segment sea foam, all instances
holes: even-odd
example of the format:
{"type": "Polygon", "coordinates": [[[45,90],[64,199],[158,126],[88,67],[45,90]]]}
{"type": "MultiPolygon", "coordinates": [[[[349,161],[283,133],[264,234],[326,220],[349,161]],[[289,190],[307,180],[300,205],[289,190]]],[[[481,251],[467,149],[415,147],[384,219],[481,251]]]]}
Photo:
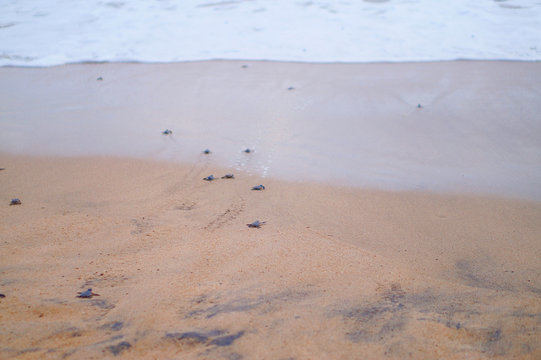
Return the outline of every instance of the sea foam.
{"type": "Polygon", "coordinates": [[[312,62],[373,62],[430,61],[460,59],[541,60],[541,2],[532,0],[463,0],[445,1],[423,0],[292,1],[280,0],[216,0],[198,1],[192,0],[66,1],[0,0],[0,66],[46,66],[82,62],[171,62],[218,59],[270,60],[312,62]]]}

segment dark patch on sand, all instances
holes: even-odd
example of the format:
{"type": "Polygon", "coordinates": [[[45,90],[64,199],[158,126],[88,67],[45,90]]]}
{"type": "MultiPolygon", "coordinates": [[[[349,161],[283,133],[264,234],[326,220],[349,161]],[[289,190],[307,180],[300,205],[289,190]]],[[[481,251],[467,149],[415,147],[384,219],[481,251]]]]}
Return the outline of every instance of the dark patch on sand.
{"type": "Polygon", "coordinates": [[[123,338],[125,336],[121,335],[116,335],[112,337],[105,340],[100,341],[93,344],[94,345],[100,345],[111,342],[119,340],[123,338]]]}
{"type": "Polygon", "coordinates": [[[219,330],[212,330],[207,332],[198,332],[194,331],[181,333],[169,333],[164,336],[168,339],[171,339],[184,346],[190,347],[199,345],[223,347],[232,345],[236,340],[244,335],[244,331],[240,331],[236,333],[227,335],[225,331],[219,330]]]}
{"type": "Polygon", "coordinates": [[[121,329],[122,329],[124,324],[121,322],[116,322],[111,325],[111,330],[116,331],[120,330],[121,329]]]}
{"type": "Polygon", "coordinates": [[[24,349],[18,352],[18,355],[22,355],[30,353],[34,353],[40,351],[44,350],[43,349],[36,347],[32,347],[34,348],[30,348],[24,349]]]}
{"type": "Polygon", "coordinates": [[[124,326],[124,323],[119,321],[115,322],[113,322],[105,324],[100,327],[100,329],[108,330],[117,331],[121,330],[124,326]]]}
{"type": "Polygon", "coordinates": [[[132,347],[132,346],[129,342],[125,341],[123,341],[115,345],[109,346],[105,349],[110,352],[115,356],[119,355],[120,354],[124,351],[132,347]]]}
{"type": "MultiPolygon", "coordinates": [[[[77,351],[76,349],[72,349],[68,351],[67,351],[62,354],[62,358],[64,359],[67,358],[72,355],[77,351]]],[[[54,352],[54,351],[54,349],[52,349],[50,350],[48,352],[54,352]],[[52,350],[53,350],[53,351],[50,351],[52,350]]]]}
{"type": "Polygon", "coordinates": [[[166,334],[166,338],[174,339],[180,342],[191,344],[198,343],[206,343],[208,340],[209,336],[206,334],[201,333],[197,332],[187,332],[183,333],[178,333],[166,334]]]}
{"type": "Polygon", "coordinates": [[[205,295],[200,296],[192,301],[192,304],[201,304],[201,308],[191,311],[185,315],[185,318],[199,318],[203,317],[209,319],[222,314],[251,311],[259,308],[261,312],[266,313],[274,311],[279,304],[287,303],[291,301],[299,301],[311,295],[311,292],[305,291],[299,291],[287,290],[279,293],[264,295],[254,298],[247,298],[243,297],[234,299],[230,301],[221,303],[216,303],[220,300],[212,300],[209,296],[205,295]],[[208,306],[209,303],[215,303],[214,305],[208,306]]]}
{"type": "Polygon", "coordinates": [[[531,292],[540,296],[541,298],[541,289],[539,288],[538,288],[531,286],[527,286],[527,289],[531,292]]]}
{"type": "Polygon", "coordinates": [[[482,288],[494,290],[501,290],[510,291],[514,288],[509,284],[504,282],[501,272],[497,272],[498,268],[488,260],[480,261],[476,261],[463,259],[456,262],[455,265],[457,276],[469,286],[478,288],[482,288]]]}
{"type": "Polygon", "coordinates": [[[230,346],[237,339],[244,335],[244,331],[240,331],[235,334],[229,335],[224,336],[213,339],[210,343],[210,345],[223,346],[230,346]]]}
{"type": "Polygon", "coordinates": [[[384,293],[380,301],[343,310],[339,310],[337,314],[343,317],[348,322],[352,322],[351,330],[345,334],[352,342],[378,342],[395,333],[401,331],[404,327],[406,322],[403,302],[405,293],[398,284],[393,284],[389,290],[384,293]]]}
{"type": "Polygon", "coordinates": [[[231,354],[227,354],[223,355],[224,358],[228,360],[239,360],[243,359],[243,356],[241,354],[235,353],[229,353],[231,354]]]}
{"type": "Polygon", "coordinates": [[[387,354],[396,353],[397,349],[407,347],[415,348],[419,345],[413,331],[424,326],[418,322],[429,322],[428,327],[445,325],[454,336],[442,335],[446,342],[445,346],[460,351],[466,347],[470,351],[496,356],[500,356],[541,350],[541,346],[534,335],[541,331],[539,321],[541,314],[528,312],[526,308],[518,314],[513,304],[506,307],[499,307],[495,305],[492,291],[480,290],[469,293],[450,294],[438,293],[434,290],[428,289],[422,292],[411,294],[406,292],[397,284],[393,284],[387,290],[383,291],[378,299],[352,306],[340,307],[331,311],[329,317],[341,316],[345,326],[345,336],[352,342],[380,343],[386,346],[387,354]]]}
{"type": "Polygon", "coordinates": [[[502,333],[502,329],[498,328],[494,329],[488,329],[484,331],[484,336],[486,340],[483,345],[483,349],[486,353],[490,355],[501,356],[506,354],[508,349],[511,348],[511,344],[505,340],[504,334],[502,333]]]}

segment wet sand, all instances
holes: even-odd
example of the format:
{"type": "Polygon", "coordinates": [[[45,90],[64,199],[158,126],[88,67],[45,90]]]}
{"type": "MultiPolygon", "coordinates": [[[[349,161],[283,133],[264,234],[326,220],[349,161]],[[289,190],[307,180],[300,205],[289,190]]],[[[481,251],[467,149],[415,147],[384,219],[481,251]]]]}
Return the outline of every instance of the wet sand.
{"type": "Polygon", "coordinates": [[[0,68],[0,151],[39,155],[111,155],[161,159],[190,163],[206,148],[213,150],[215,164],[234,168],[251,174],[301,181],[317,181],[383,189],[483,193],[541,200],[541,121],[541,63],[464,61],[431,63],[381,64],[314,64],[226,61],[210,61],[178,64],[83,64],[44,68],[0,68]],[[248,160],[240,151],[247,146],[257,151],[248,160]],[[167,128],[173,130],[173,136],[163,137],[158,134],[167,128]]]}
{"type": "Polygon", "coordinates": [[[218,167],[202,159],[190,164],[101,157],[61,158],[15,156],[4,153],[0,155],[0,237],[0,305],[0,357],[28,359],[57,358],[89,359],[101,357],[179,359],[437,359],[537,359],[541,357],[541,241],[541,203],[481,196],[447,195],[424,192],[393,192],[278,180],[235,171],[236,179],[207,182],[201,179],[210,174],[221,176],[232,169],[218,167]],[[100,296],[85,300],[75,296],[89,287],[100,296]],[[245,226],[256,219],[268,221],[258,230],[245,226]],[[257,183],[267,186],[263,192],[249,190],[257,183]],[[12,197],[21,198],[22,205],[8,206],[12,197]]]}

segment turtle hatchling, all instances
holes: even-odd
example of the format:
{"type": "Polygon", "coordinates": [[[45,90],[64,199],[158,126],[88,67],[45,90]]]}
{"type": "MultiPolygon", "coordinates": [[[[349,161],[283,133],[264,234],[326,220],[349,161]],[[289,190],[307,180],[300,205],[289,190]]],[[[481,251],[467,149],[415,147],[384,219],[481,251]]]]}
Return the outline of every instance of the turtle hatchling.
{"type": "Polygon", "coordinates": [[[249,148],[245,148],[247,149],[243,150],[244,153],[251,153],[255,151],[249,148]]]}
{"type": "Polygon", "coordinates": [[[212,181],[216,179],[213,175],[210,175],[204,178],[203,179],[203,180],[208,181],[212,181]]]}
{"type": "Polygon", "coordinates": [[[252,187],[251,191],[252,190],[256,190],[258,191],[265,190],[265,186],[263,185],[259,185],[252,187]]]}
{"type": "Polygon", "coordinates": [[[82,292],[78,292],[78,293],[77,297],[82,298],[92,298],[94,296],[100,296],[99,294],[93,293],[91,288],[86,289],[88,290],[82,292]]]}
{"type": "Polygon", "coordinates": [[[265,225],[266,221],[261,221],[257,220],[249,224],[245,224],[249,227],[252,228],[260,228],[264,223],[265,225]]]}
{"type": "Polygon", "coordinates": [[[234,174],[224,174],[226,175],[222,176],[222,179],[234,179],[234,174]]]}
{"type": "Polygon", "coordinates": [[[202,152],[205,154],[211,154],[211,151],[208,149],[206,149],[202,152]]]}
{"type": "Polygon", "coordinates": [[[161,133],[164,135],[171,135],[173,133],[172,130],[168,129],[166,129],[161,133]]]}
{"type": "Polygon", "coordinates": [[[11,198],[10,206],[13,205],[21,205],[22,203],[20,199],[16,198],[12,199],[11,198]]]}

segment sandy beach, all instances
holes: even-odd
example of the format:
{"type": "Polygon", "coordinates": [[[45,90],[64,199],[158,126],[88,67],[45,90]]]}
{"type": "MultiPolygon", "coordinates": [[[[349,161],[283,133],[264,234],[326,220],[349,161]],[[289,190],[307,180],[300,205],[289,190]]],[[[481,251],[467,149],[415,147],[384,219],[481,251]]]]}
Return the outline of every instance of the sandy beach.
{"type": "Polygon", "coordinates": [[[0,358],[41,359],[141,358],[156,359],[541,359],[541,204],[539,197],[540,125],[537,120],[540,67],[538,63],[466,63],[331,65],[260,63],[243,68],[240,61],[158,65],[126,64],[85,64],[43,69],[1,68],[0,177],[0,289],[0,358]],[[350,66],[355,68],[362,96],[353,96],[350,66]],[[89,288],[100,296],[78,299],[77,294],[89,288]],[[266,221],[259,229],[246,226],[255,220],[266,221]],[[243,147],[255,147],[255,154],[242,154],[243,147]],[[333,154],[341,135],[343,152],[333,154]],[[240,74],[255,69],[259,72],[244,79],[240,74]],[[159,134],[166,128],[173,128],[173,137],[159,134]],[[202,180],[211,173],[219,179],[210,182],[202,180]],[[235,179],[221,179],[225,173],[235,173],[235,179]],[[200,153],[207,146],[214,151],[208,156],[200,153]],[[21,205],[9,205],[12,198],[20,198],[21,205]],[[250,190],[263,183],[264,191],[250,190]],[[494,92],[502,100],[494,105],[494,92]]]}

